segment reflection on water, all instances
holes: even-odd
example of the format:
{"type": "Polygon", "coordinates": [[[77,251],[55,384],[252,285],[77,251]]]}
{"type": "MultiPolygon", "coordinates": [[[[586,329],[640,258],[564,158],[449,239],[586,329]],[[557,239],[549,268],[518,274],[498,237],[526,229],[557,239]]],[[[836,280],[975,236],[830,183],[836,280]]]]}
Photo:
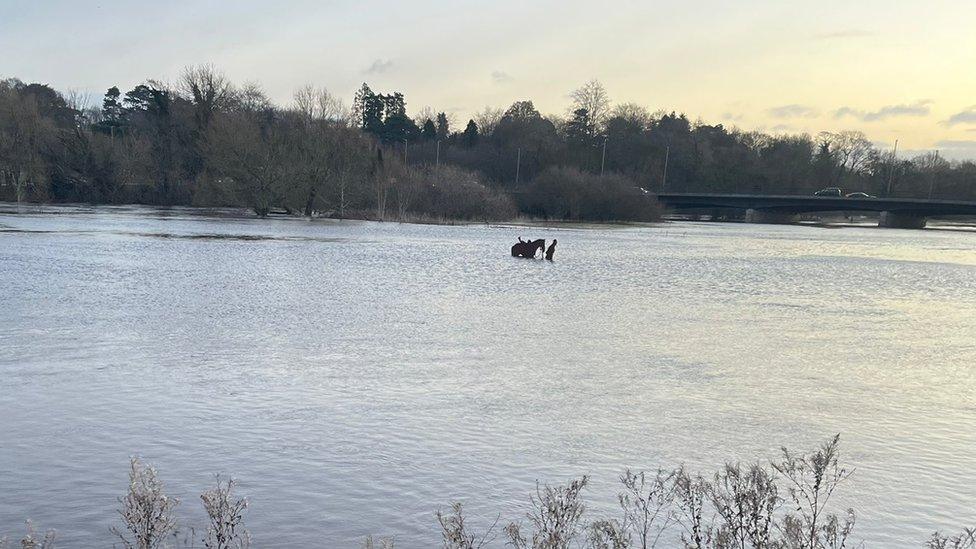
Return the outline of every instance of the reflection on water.
{"type": "Polygon", "coordinates": [[[117,496],[125,490],[128,457],[136,453],[157,465],[170,491],[183,499],[181,518],[202,523],[196,497],[215,472],[233,473],[252,502],[248,520],[257,546],[348,546],[367,534],[395,535],[401,547],[433,546],[438,540],[433,510],[461,498],[476,524],[518,517],[537,479],[558,482],[586,472],[596,481],[586,493],[594,513],[612,509],[616,477],[626,467],[686,466],[710,471],[724,460],[774,458],[779,445],[808,449],[834,432],[842,432],[844,458],[858,469],[837,503],[859,510],[858,531],[874,547],[918,547],[932,530],[976,523],[972,505],[976,492],[976,236],[963,232],[678,223],[649,228],[531,228],[504,226],[428,226],[325,221],[242,219],[221,211],[207,217],[184,209],[6,207],[0,218],[0,532],[18,532],[24,517],[59,531],[65,547],[90,546],[107,541],[117,496]],[[509,258],[508,249],[517,236],[560,240],[555,263],[509,258]]]}

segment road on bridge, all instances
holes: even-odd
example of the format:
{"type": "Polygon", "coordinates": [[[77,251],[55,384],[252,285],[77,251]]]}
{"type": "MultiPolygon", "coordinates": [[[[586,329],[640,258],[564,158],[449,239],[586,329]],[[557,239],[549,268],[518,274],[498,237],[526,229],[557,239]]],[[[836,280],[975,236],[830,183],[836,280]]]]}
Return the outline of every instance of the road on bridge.
{"type": "Polygon", "coordinates": [[[855,198],[811,196],[696,193],[662,193],[656,197],[666,207],[674,210],[720,208],[741,209],[751,213],[749,217],[758,222],[783,220],[799,214],[832,211],[852,212],[856,211],[877,212],[881,214],[880,226],[906,228],[924,228],[926,218],[946,216],[976,216],[976,202],[922,199],[886,198],[855,198]]]}

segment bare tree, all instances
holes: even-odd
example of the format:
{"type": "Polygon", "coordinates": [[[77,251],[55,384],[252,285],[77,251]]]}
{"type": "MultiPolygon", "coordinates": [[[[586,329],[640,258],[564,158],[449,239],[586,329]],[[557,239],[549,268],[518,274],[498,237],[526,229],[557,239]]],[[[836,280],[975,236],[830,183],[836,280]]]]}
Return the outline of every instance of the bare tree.
{"type": "Polygon", "coordinates": [[[71,109],[77,112],[77,117],[79,128],[84,127],[88,127],[101,121],[102,117],[102,112],[97,103],[90,92],[71,89],[64,93],[64,99],[67,106],[71,109]]]}
{"type": "Polygon", "coordinates": [[[427,120],[435,121],[437,116],[437,110],[428,105],[418,110],[413,119],[415,124],[419,127],[423,127],[423,126],[427,120]]]}
{"type": "Polygon", "coordinates": [[[326,88],[316,88],[309,83],[295,92],[294,97],[296,110],[308,121],[316,120],[345,125],[349,122],[350,115],[341,98],[333,94],[326,88]]]}
{"type": "Polygon", "coordinates": [[[384,161],[383,148],[377,148],[372,175],[373,190],[375,194],[376,211],[376,215],[379,220],[384,220],[386,215],[386,207],[390,189],[396,184],[394,170],[388,165],[394,160],[384,161]]]}
{"type": "Polygon", "coordinates": [[[554,487],[547,485],[541,489],[537,484],[536,495],[531,498],[532,510],[527,516],[533,529],[528,538],[522,534],[520,523],[510,523],[505,529],[511,544],[518,549],[568,549],[579,534],[579,525],[585,508],[582,501],[582,491],[589,480],[585,476],[572,481],[567,485],[554,487]]]}
{"type": "Polygon", "coordinates": [[[647,108],[636,103],[623,103],[615,106],[610,113],[609,117],[622,119],[645,131],[650,128],[654,120],[654,117],[647,108]]]}
{"type": "Polygon", "coordinates": [[[505,114],[502,109],[489,107],[485,107],[483,110],[475,114],[473,118],[478,127],[479,133],[483,136],[490,137],[505,114]]]}
{"type": "Polygon", "coordinates": [[[609,97],[603,85],[596,79],[592,79],[569,94],[573,100],[570,110],[570,114],[580,109],[585,109],[596,131],[602,131],[610,111],[610,102],[609,97]]]}
{"type": "Polygon", "coordinates": [[[431,170],[427,170],[427,174],[418,173],[418,171],[405,166],[399,165],[395,171],[395,174],[391,174],[391,189],[393,193],[393,197],[397,211],[397,219],[401,221],[405,221],[408,212],[413,205],[417,197],[420,193],[422,185],[422,180],[431,175],[431,170]]]}
{"type": "Polygon", "coordinates": [[[21,202],[33,194],[41,193],[47,178],[47,172],[44,154],[56,141],[57,130],[52,119],[42,116],[38,109],[37,103],[33,99],[21,97],[15,90],[0,82],[0,186],[9,184],[14,188],[16,200],[21,202]]]}
{"type": "Polygon", "coordinates": [[[930,151],[918,155],[912,158],[911,162],[917,171],[924,174],[936,174],[942,171],[950,170],[951,166],[950,162],[942,157],[937,151],[930,151]]]}
{"type": "Polygon", "coordinates": [[[114,526],[110,530],[120,539],[124,549],[156,549],[162,547],[166,539],[177,531],[177,523],[174,512],[180,500],[164,495],[162,482],[158,478],[154,468],[141,462],[136,457],[130,462],[129,487],[127,494],[119,500],[121,506],[118,511],[123,520],[124,531],[114,526]]]}
{"type": "Polygon", "coordinates": [[[371,152],[368,138],[354,128],[347,127],[342,129],[340,133],[335,133],[337,140],[337,144],[334,148],[329,176],[331,182],[332,198],[337,207],[340,218],[345,216],[346,209],[357,199],[359,190],[365,186],[364,174],[368,173],[371,152]]]}
{"type": "Polygon", "coordinates": [[[261,120],[243,113],[230,113],[216,119],[209,131],[207,142],[207,156],[209,169],[232,187],[235,193],[259,215],[264,216],[270,213],[271,207],[278,202],[283,192],[290,170],[288,156],[292,151],[285,137],[286,133],[278,120],[261,120]]]}
{"type": "Polygon", "coordinates": [[[201,494],[201,499],[209,520],[206,537],[202,540],[206,549],[246,549],[250,544],[250,536],[248,532],[243,526],[243,515],[248,506],[247,498],[241,498],[237,499],[233,497],[234,479],[230,477],[224,484],[217,475],[215,486],[201,494]]]}
{"type": "Polygon", "coordinates": [[[834,153],[842,176],[849,176],[860,173],[864,170],[877,153],[873,145],[861,131],[844,131],[833,134],[826,132],[820,133],[822,142],[829,142],[830,150],[834,153]]]}
{"type": "Polygon", "coordinates": [[[271,102],[259,84],[255,82],[247,82],[242,85],[232,90],[232,101],[233,109],[244,112],[252,113],[272,110],[273,106],[271,102]]]}
{"type": "Polygon", "coordinates": [[[208,126],[215,112],[223,110],[232,96],[232,87],[228,79],[212,65],[205,64],[196,66],[187,66],[182,73],[178,86],[179,91],[194,104],[198,129],[203,130],[208,126]]]}

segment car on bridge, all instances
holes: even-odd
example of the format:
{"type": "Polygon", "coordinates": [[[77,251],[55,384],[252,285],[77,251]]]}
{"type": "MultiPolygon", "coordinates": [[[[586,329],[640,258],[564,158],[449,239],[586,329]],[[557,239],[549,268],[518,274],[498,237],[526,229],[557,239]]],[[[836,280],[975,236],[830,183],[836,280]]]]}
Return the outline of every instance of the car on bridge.
{"type": "Polygon", "coordinates": [[[845,195],[846,198],[864,199],[877,198],[876,196],[867,193],[861,192],[853,192],[845,195]]]}
{"type": "Polygon", "coordinates": [[[839,187],[828,187],[817,191],[813,194],[816,196],[825,197],[843,197],[844,195],[842,191],[839,187]]]}

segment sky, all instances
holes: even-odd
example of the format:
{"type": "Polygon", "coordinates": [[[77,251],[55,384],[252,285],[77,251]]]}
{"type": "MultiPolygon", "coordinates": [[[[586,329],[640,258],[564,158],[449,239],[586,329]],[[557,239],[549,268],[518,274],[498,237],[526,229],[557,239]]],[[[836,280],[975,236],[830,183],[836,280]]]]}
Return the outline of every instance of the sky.
{"type": "Polygon", "coordinates": [[[637,102],[653,110],[679,111],[704,122],[777,133],[861,130],[881,149],[890,149],[897,139],[900,157],[937,149],[947,158],[976,158],[976,0],[834,0],[642,1],[416,0],[405,2],[303,0],[169,1],[0,0],[0,75],[88,93],[97,101],[108,87],[117,85],[124,91],[149,78],[173,83],[186,65],[212,63],[235,82],[255,81],[277,104],[289,104],[294,91],[305,84],[324,86],[350,103],[355,90],[366,81],[375,92],[403,91],[410,112],[428,106],[451,113],[461,123],[486,106],[504,108],[517,100],[531,99],[542,113],[566,115],[571,91],[589,79],[600,79],[614,103],[637,102]]]}

